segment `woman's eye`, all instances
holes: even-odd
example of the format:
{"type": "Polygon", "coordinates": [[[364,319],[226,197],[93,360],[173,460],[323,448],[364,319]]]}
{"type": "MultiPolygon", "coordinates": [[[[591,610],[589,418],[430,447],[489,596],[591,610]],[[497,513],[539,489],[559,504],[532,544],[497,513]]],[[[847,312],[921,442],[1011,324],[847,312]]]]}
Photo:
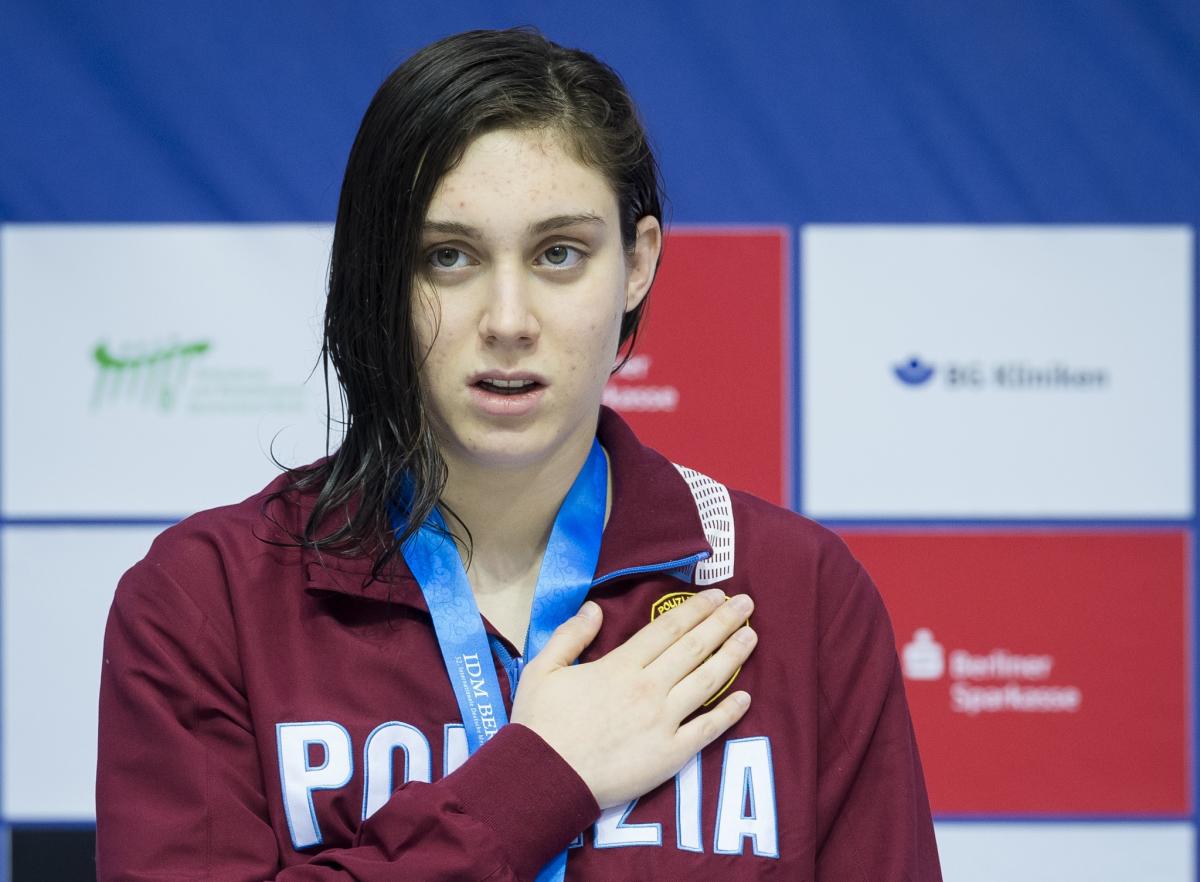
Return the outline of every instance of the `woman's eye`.
{"type": "Polygon", "coordinates": [[[544,264],[558,268],[565,268],[577,265],[584,258],[580,250],[570,245],[558,244],[550,247],[541,253],[541,258],[544,264]]]}
{"type": "Polygon", "coordinates": [[[436,249],[430,253],[429,262],[435,267],[441,269],[454,269],[466,266],[466,256],[460,249],[446,247],[436,249]]]}

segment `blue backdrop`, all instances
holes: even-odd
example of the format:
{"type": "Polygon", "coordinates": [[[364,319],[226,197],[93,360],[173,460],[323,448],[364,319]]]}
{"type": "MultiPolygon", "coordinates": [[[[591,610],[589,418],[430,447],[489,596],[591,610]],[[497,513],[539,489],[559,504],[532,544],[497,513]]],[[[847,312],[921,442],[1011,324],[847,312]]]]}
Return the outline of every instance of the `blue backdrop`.
{"type": "Polygon", "coordinates": [[[452,5],[390,2],[75,2],[0,0],[0,222],[193,222],[332,221],[342,172],[360,118],[380,81],[407,55],[433,39],[468,28],[533,24],[558,42],[589,49],[622,73],[639,102],[662,164],[674,222],[802,225],[820,222],[1065,223],[1178,223],[1200,226],[1200,5],[1192,0],[1061,0],[1052,3],[837,0],[742,4],[702,2],[644,4],[460,0],[452,5]]]}
{"type": "Polygon", "coordinates": [[[6,0],[0,5],[0,219],[28,221],[247,220],[332,220],[340,176],[360,115],[381,79],[411,51],[439,36],[467,28],[534,23],[555,40],[588,48],[623,73],[640,102],[659,150],[676,220],[799,224],[812,221],[1195,222],[1200,214],[1200,6],[1188,0],[1060,0],[1054,3],[849,2],[601,4],[461,1],[451,5],[384,2],[329,3],[100,3],[6,0]]]}

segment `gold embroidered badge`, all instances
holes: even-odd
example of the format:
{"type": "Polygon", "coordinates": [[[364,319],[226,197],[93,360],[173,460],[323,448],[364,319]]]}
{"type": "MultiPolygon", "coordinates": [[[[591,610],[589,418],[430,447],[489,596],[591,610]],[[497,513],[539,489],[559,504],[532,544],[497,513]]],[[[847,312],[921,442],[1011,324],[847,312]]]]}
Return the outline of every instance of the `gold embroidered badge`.
{"type": "MultiPolygon", "coordinates": [[[[694,596],[695,592],[683,591],[678,591],[665,594],[652,604],[650,617],[651,621],[670,610],[686,602],[688,598],[694,596]]],[[[708,707],[727,691],[741,671],[740,665],[727,682],[701,706],[708,707]]],[[[745,624],[749,624],[748,618],[745,624]]]]}

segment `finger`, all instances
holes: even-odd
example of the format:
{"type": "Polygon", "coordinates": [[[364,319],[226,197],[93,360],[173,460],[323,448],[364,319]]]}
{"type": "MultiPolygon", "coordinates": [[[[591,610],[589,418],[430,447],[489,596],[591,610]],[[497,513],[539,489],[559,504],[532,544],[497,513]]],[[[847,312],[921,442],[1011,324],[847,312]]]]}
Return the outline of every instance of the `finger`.
{"type": "Polygon", "coordinates": [[[637,632],[613,652],[627,655],[631,661],[643,667],[653,661],[665,650],[716,610],[719,605],[724,602],[724,593],[719,589],[709,589],[695,595],[682,604],[667,611],[637,632]]]}
{"type": "Polygon", "coordinates": [[[738,691],[726,697],[713,709],[691,720],[677,731],[676,740],[681,750],[691,755],[701,750],[724,733],[742,718],[750,707],[750,695],[744,691],[738,691]]]}
{"type": "Polygon", "coordinates": [[[753,608],[753,602],[747,595],[741,594],[725,603],[706,619],[698,624],[663,651],[661,655],[647,667],[670,688],[696,669],[745,623],[753,608]]]}
{"type": "Polygon", "coordinates": [[[527,669],[533,666],[550,670],[571,665],[596,636],[602,623],[602,610],[594,601],[586,601],[577,614],[566,621],[554,631],[539,654],[527,664],[527,669]]]}
{"type": "Polygon", "coordinates": [[[682,720],[718,693],[732,678],[744,663],[757,643],[757,634],[748,626],[743,626],[730,636],[720,648],[697,668],[681,680],[669,691],[668,698],[673,712],[682,720]]]}

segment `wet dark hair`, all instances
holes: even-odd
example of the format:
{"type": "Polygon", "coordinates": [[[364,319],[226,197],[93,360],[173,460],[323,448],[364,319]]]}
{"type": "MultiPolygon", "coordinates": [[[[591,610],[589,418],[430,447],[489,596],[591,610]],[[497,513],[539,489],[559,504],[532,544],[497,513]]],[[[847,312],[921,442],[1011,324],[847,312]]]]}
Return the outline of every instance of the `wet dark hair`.
{"type": "MultiPolygon", "coordinates": [[[[621,241],[628,256],[633,251],[638,220],[649,215],[662,222],[662,202],[657,165],[630,94],[615,71],[586,52],[561,47],[530,28],[460,33],[430,44],[411,56],[383,82],[365,113],[347,163],[334,232],[321,362],[328,387],[331,364],[341,388],[345,436],[335,453],[310,466],[292,470],[280,497],[293,491],[316,494],[315,503],[302,531],[292,537],[300,544],[318,551],[373,556],[375,577],[398,550],[401,540],[428,516],[445,488],[446,470],[427,417],[418,377],[423,356],[414,333],[411,305],[421,257],[421,231],[435,188],[475,138],[494,129],[549,130],[558,134],[580,162],[601,172],[612,185],[619,206],[621,241]],[[399,539],[391,532],[389,511],[402,475],[411,478],[406,530],[399,539]]],[[[645,300],[623,317],[619,340],[629,356],[645,306],[645,300]]]]}

